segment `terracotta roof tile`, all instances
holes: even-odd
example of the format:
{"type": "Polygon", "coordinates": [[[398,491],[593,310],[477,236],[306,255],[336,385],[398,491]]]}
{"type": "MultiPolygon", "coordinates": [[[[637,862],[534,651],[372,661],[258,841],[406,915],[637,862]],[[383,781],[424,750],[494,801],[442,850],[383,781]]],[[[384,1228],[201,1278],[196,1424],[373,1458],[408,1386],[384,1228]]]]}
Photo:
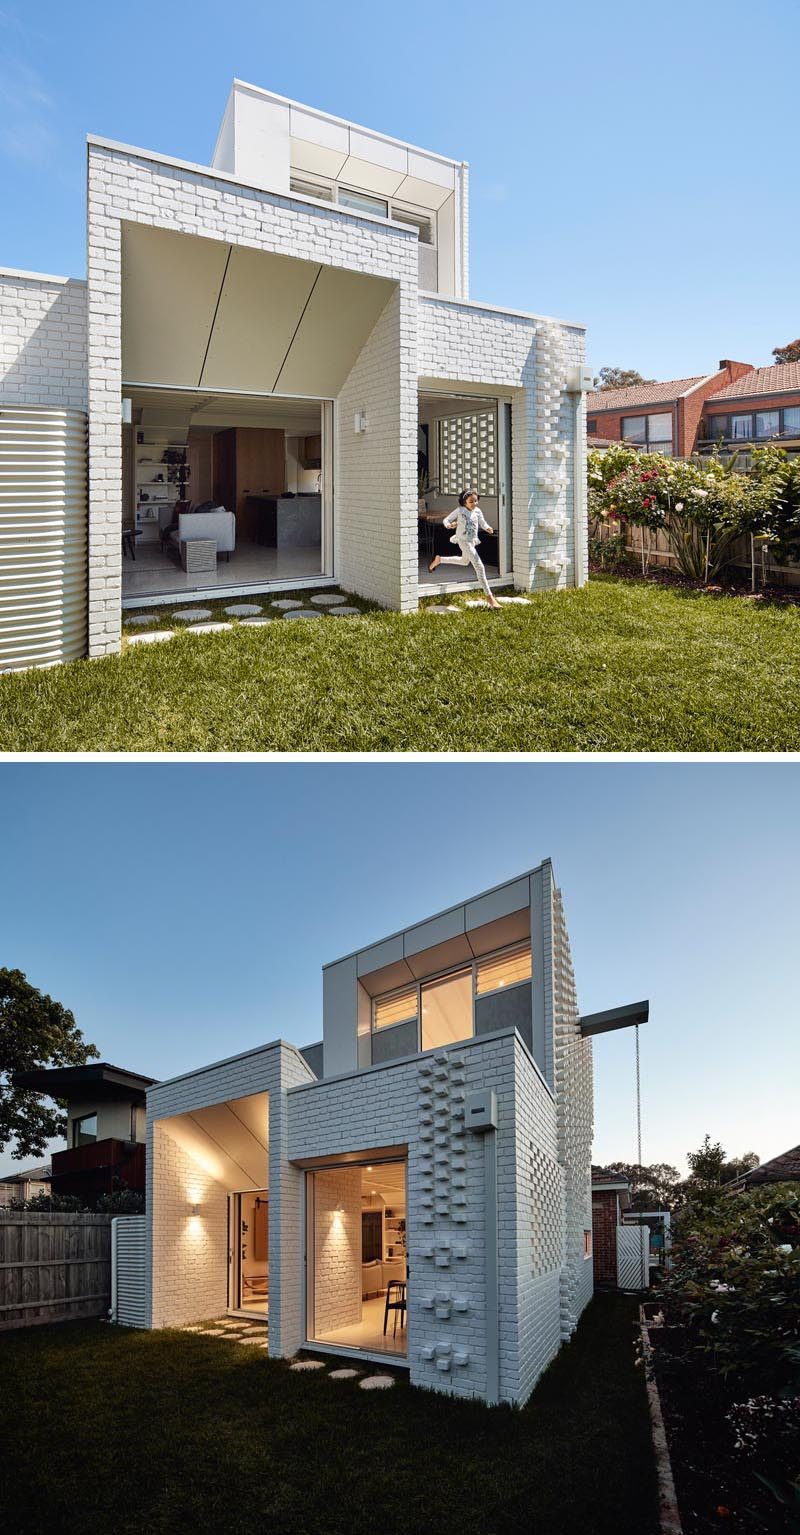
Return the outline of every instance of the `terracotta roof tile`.
{"type": "Polygon", "coordinates": [[[621,389],[612,389],[594,392],[587,395],[587,410],[591,413],[601,411],[626,409],[630,407],[672,403],[694,386],[700,384],[705,378],[714,375],[701,375],[680,379],[629,386],[621,389]]]}
{"type": "Polygon", "coordinates": [[[789,391],[800,392],[800,361],[755,369],[718,392],[708,402],[710,406],[731,399],[740,399],[789,391]]]}
{"type": "MultiPolygon", "coordinates": [[[[742,1180],[748,1187],[765,1183],[788,1181],[800,1181],[800,1144],[765,1163],[747,1174],[742,1180]]],[[[800,366],[791,364],[783,366],[800,366]]]]}

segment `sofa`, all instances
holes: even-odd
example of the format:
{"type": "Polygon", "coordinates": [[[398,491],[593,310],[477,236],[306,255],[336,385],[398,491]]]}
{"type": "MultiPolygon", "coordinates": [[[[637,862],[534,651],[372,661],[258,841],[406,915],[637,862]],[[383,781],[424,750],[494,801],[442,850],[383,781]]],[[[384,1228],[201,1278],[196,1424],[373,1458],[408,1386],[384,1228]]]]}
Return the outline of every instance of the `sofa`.
{"type": "Polygon", "coordinates": [[[200,539],[214,539],[217,555],[224,554],[228,556],[235,550],[236,536],[236,515],[222,506],[210,506],[205,510],[192,509],[184,502],[173,507],[159,510],[160,535],[163,543],[170,545],[180,554],[180,543],[200,539]]]}
{"type": "Polygon", "coordinates": [[[406,1280],[406,1270],[404,1258],[396,1259],[376,1260],[366,1263],[362,1263],[362,1299],[384,1293],[390,1280],[406,1280]]]}

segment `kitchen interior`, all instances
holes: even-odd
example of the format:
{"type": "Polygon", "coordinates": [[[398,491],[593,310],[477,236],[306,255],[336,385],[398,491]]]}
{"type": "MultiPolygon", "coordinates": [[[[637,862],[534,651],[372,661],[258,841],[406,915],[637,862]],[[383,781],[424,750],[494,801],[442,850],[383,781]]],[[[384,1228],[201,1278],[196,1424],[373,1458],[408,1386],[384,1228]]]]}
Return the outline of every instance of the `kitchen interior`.
{"type": "Polygon", "coordinates": [[[173,391],[132,391],[129,408],[130,421],[123,425],[123,601],[128,605],[149,597],[197,591],[260,589],[273,582],[292,582],[323,575],[324,459],[322,435],[324,407],[322,401],[256,397],[246,398],[173,391]]]}

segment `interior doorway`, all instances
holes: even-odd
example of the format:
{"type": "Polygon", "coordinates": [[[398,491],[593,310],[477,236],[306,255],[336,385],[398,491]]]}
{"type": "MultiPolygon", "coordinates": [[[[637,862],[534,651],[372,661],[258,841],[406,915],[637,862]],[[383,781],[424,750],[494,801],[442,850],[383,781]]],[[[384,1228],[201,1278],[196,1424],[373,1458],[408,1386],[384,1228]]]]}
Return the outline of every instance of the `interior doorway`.
{"type": "Polygon", "coordinates": [[[260,1189],[234,1193],[229,1196],[229,1247],[230,1253],[228,1310],[249,1317],[268,1317],[269,1291],[269,1201],[267,1189],[260,1189]]]}
{"type": "Polygon", "coordinates": [[[512,579],[511,500],[511,406],[509,401],[495,398],[422,391],[418,400],[418,576],[421,595],[478,586],[472,567],[446,567],[430,572],[428,566],[434,554],[451,555],[456,552],[450,542],[450,532],[442,526],[443,519],[457,504],[459,493],[470,485],[478,490],[481,509],[493,532],[480,534],[479,552],[491,584],[499,585],[512,579]]]}
{"type": "Polygon", "coordinates": [[[307,1209],[307,1340],[341,1349],[404,1358],[407,1354],[408,1269],[406,1239],[407,1189],[406,1158],[389,1161],[340,1161],[306,1173],[307,1209]]]}

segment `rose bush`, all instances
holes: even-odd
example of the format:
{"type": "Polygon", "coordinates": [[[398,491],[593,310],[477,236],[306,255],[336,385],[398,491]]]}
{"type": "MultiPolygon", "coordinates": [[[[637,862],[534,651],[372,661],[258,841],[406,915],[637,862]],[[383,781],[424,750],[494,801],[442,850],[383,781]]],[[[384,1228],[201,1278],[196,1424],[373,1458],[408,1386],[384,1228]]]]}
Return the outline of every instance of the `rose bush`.
{"type": "Polygon", "coordinates": [[[664,1283],[664,1306],[670,1323],[684,1326],[688,1349],[739,1387],[760,1392],[795,1393],[800,1389],[800,1189],[787,1183],[730,1194],[721,1189],[701,1191],[683,1206],[675,1223],[671,1271],[664,1283]]]}

